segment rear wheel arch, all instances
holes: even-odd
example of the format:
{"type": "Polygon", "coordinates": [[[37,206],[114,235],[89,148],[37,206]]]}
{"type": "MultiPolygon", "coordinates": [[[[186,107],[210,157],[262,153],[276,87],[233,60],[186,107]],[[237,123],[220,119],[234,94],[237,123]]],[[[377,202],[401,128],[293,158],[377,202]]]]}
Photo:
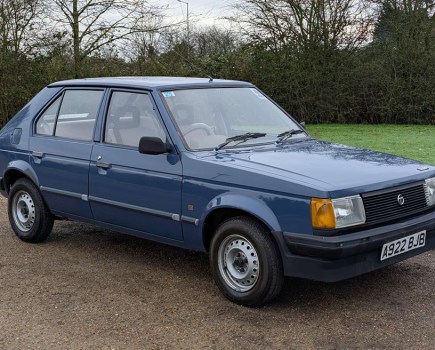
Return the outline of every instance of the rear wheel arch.
{"type": "Polygon", "coordinates": [[[4,183],[6,191],[9,194],[12,187],[14,183],[20,179],[25,178],[33,182],[34,182],[30,177],[20,170],[14,169],[10,169],[5,173],[4,178],[4,183]]]}
{"type": "Polygon", "coordinates": [[[30,165],[24,161],[20,160],[16,161],[10,163],[9,166],[4,175],[4,184],[6,192],[9,194],[11,188],[16,181],[22,178],[26,178],[32,182],[35,186],[39,188],[39,183],[38,178],[36,174],[30,165]]]}

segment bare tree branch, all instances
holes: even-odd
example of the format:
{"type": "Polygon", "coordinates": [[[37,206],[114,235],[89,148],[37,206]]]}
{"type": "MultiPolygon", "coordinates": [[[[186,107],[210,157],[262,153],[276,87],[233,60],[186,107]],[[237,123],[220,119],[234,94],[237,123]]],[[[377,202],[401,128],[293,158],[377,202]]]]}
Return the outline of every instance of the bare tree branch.
{"type": "Polygon", "coordinates": [[[51,0],[48,4],[49,11],[55,24],[54,30],[63,24],[67,25],[69,34],[71,38],[76,75],[80,76],[81,65],[86,58],[93,55],[106,46],[115,44],[121,40],[130,38],[134,33],[143,32],[153,32],[165,27],[161,21],[154,21],[154,19],[161,16],[162,7],[154,5],[147,1],[137,0],[51,0]],[[155,23],[153,27],[143,25],[144,22],[151,23],[155,23]]]}
{"type": "Polygon", "coordinates": [[[241,0],[234,6],[238,14],[232,19],[240,24],[242,31],[255,42],[272,43],[271,48],[278,49],[288,45],[298,50],[304,50],[315,47],[322,48],[338,48],[355,49],[368,40],[368,34],[372,28],[374,16],[370,3],[366,0],[241,0]]]}

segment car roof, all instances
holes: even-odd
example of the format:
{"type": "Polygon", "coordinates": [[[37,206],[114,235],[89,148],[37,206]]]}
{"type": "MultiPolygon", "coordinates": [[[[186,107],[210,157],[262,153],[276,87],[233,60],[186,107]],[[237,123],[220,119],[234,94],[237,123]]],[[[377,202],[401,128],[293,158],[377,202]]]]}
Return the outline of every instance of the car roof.
{"type": "Polygon", "coordinates": [[[133,77],[112,77],[92,78],[69,80],[61,81],[50,84],[49,87],[77,86],[130,87],[152,89],[164,89],[194,87],[225,87],[241,87],[254,86],[250,83],[240,81],[205,78],[175,77],[159,77],[155,76],[151,77],[131,76],[133,77]]]}

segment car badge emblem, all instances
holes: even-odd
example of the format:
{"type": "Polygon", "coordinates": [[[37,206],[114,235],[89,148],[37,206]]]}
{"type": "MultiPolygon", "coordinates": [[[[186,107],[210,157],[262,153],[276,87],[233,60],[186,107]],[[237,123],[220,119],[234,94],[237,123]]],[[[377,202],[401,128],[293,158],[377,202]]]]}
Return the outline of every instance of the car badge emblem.
{"type": "Polygon", "coordinates": [[[422,166],[422,167],[417,168],[417,170],[422,171],[430,170],[428,169],[430,168],[426,166],[422,166]]]}
{"type": "Polygon", "coordinates": [[[403,195],[399,194],[397,198],[397,201],[399,205],[403,206],[405,203],[405,197],[404,199],[403,195]]]}

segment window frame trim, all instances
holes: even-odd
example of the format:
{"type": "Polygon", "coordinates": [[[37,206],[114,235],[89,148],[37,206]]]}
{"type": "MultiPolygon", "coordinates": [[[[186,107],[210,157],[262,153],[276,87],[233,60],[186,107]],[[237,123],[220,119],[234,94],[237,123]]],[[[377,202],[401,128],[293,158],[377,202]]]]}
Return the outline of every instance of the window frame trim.
{"type": "Polygon", "coordinates": [[[94,141],[98,120],[105,101],[105,96],[107,88],[103,87],[94,87],[90,86],[88,87],[83,86],[83,87],[78,86],[76,87],[64,87],[52,98],[48,101],[34,119],[32,131],[33,131],[32,137],[39,137],[55,139],[87,143],[93,143],[94,141]],[[98,91],[102,92],[102,95],[98,105],[92,136],[90,140],[81,140],[77,139],[58,136],[55,135],[59,116],[65,94],[68,91],[98,91]],[[57,112],[55,119],[55,123],[53,129],[53,134],[51,135],[37,134],[37,124],[40,119],[47,110],[54,104],[59,97],[61,99],[58,107],[57,112]]]}
{"type": "Polygon", "coordinates": [[[103,121],[101,126],[100,137],[99,143],[107,147],[111,147],[138,151],[139,144],[137,147],[120,144],[109,143],[105,141],[107,120],[108,118],[108,113],[111,105],[112,97],[115,92],[121,92],[126,93],[147,95],[149,97],[156,115],[158,123],[159,123],[166,136],[166,142],[170,142],[172,146],[173,144],[172,139],[160,112],[153,97],[152,90],[140,89],[129,88],[123,87],[112,87],[108,88],[107,95],[107,99],[103,112],[102,110],[103,117],[103,121]]]}
{"type": "Polygon", "coordinates": [[[54,137],[56,123],[57,121],[57,117],[59,113],[60,107],[63,100],[64,93],[65,89],[61,89],[55,96],[48,101],[36,116],[34,119],[33,126],[32,131],[33,129],[33,135],[31,136],[42,137],[54,137]],[[54,121],[53,129],[52,134],[48,135],[49,134],[39,134],[37,131],[37,125],[39,121],[44,115],[46,112],[58,99],[60,99],[60,103],[57,109],[54,121]]]}

